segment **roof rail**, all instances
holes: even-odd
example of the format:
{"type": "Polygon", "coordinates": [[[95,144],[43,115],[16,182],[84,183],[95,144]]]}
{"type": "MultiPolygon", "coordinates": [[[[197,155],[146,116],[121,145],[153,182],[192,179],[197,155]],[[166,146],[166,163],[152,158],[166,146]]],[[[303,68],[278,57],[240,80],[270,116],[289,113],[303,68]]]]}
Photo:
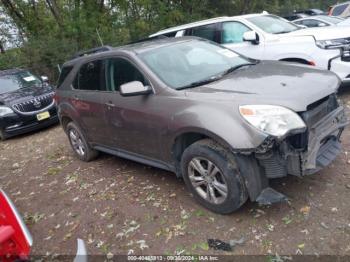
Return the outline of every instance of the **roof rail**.
{"type": "Polygon", "coordinates": [[[160,36],[157,36],[145,38],[138,40],[128,43],[128,45],[131,44],[133,44],[145,42],[155,40],[163,39],[167,39],[169,37],[162,35],[158,35],[160,36]]]}
{"type": "Polygon", "coordinates": [[[97,53],[108,51],[114,49],[110,46],[109,46],[105,45],[107,46],[102,46],[98,47],[83,51],[78,52],[73,55],[72,59],[74,59],[80,57],[97,53]]]}

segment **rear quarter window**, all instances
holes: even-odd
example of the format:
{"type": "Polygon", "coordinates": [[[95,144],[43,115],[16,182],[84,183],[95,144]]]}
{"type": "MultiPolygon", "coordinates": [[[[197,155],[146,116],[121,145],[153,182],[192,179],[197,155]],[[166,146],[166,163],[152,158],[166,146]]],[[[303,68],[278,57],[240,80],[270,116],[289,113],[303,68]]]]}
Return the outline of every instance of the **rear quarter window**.
{"type": "Polygon", "coordinates": [[[73,68],[73,66],[65,66],[67,67],[63,67],[60,74],[57,85],[57,88],[59,88],[62,84],[73,68]]]}

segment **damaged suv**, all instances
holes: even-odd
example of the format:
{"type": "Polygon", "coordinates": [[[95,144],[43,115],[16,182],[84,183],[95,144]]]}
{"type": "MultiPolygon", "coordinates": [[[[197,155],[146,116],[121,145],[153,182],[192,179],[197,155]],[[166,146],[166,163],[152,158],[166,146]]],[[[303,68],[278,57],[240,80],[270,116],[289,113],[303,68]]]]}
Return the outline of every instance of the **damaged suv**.
{"type": "Polygon", "coordinates": [[[338,101],[336,95],[340,80],[334,73],[305,66],[273,61],[259,61],[243,57],[228,49],[203,39],[186,37],[178,38],[151,40],[117,48],[105,47],[82,53],[76,58],[64,64],[56,95],[59,118],[77,157],[84,161],[91,161],[101,151],[174,172],[185,181],[188,188],[202,205],[215,212],[225,214],[235,211],[248,199],[267,204],[284,199],[283,195],[269,187],[268,179],[290,175],[301,176],[312,174],[331,163],[341,150],[340,136],[347,123],[342,105],[338,101]]]}

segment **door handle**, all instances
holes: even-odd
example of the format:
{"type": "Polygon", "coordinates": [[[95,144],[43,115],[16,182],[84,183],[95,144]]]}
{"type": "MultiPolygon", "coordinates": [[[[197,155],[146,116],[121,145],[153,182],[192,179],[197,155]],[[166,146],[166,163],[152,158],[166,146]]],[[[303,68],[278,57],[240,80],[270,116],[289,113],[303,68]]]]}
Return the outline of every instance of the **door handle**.
{"type": "Polygon", "coordinates": [[[107,106],[110,107],[115,107],[115,104],[111,102],[108,102],[104,104],[107,106]]]}
{"type": "Polygon", "coordinates": [[[80,100],[80,98],[76,95],[74,95],[74,99],[76,100],[80,100]]]}

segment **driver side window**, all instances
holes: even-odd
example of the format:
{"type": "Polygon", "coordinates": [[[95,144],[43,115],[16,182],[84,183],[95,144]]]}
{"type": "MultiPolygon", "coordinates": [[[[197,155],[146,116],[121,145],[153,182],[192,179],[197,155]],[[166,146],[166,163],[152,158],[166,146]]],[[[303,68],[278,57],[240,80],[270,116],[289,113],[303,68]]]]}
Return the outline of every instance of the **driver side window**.
{"type": "Polygon", "coordinates": [[[110,91],[119,91],[121,85],[134,81],[139,81],[145,85],[150,85],[148,81],[143,75],[132,63],[125,59],[121,58],[111,58],[113,59],[109,59],[107,72],[108,86],[110,91]]]}
{"type": "Polygon", "coordinates": [[[243,41],[243,35],[246,31],[247,32],[252,30],[243,24],[239,22],[224,22],[222,25],[222,32],[221,36],[222,44],[238,43],[242,43],[243,41]]]}

